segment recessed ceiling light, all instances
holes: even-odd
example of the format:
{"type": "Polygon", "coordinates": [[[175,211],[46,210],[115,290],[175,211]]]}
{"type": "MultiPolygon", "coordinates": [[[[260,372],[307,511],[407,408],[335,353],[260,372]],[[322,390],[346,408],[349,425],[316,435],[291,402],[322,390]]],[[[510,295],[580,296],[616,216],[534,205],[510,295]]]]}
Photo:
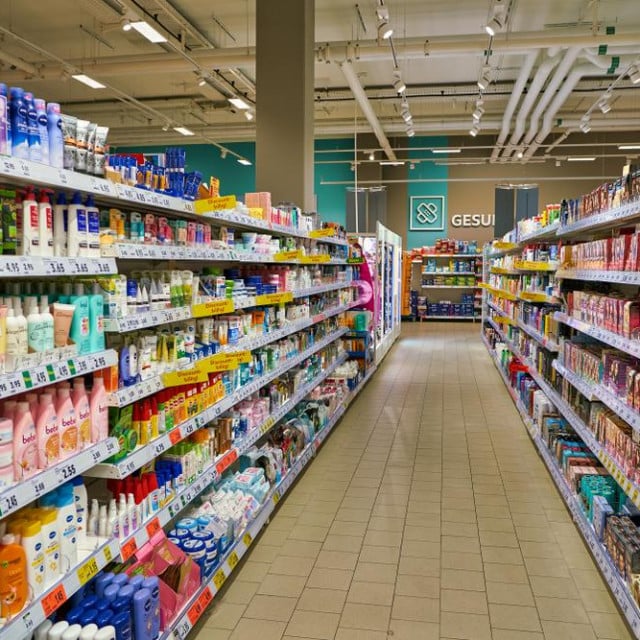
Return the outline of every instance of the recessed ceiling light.
{"type": "Polygon", "coordinates": [[[406,163],[403,161],[381,161],[380,160],[379,165],[384,166],[402,166],[406,163]]]}
{"type": "Polygon", "coordinates": [[[191,130],[187,128],[182,126],[172,128],[175,129],[173,130],[185,136],[191,136],[196,135],[191,130]]]}
{"type": "Polygon", "coordinates": [[[94,89],[102,89],[106,88],[105,85],[84,74],[75,74],[71,77],[79,82],[80,82],[94,89]]]}
{"type": "Polygon", "coordinates": [[[626,144],[621,145],[618,145],[618,149],[621,150],[640,150],[640,144],[626,144]]]}
{"type": "Polygon", "coordinates": [[[435,149],[431,149],[431,152],[435,154],[454,154],[461,153],[461,149],[459,148],[439,148],[435,149]]]}
{"type": "Polygon", "coordinates": [[[232,97],[227,100],[234,106],[239,109],[245,110],[249,110],[251,107],[248,103],[241,98],[236,97],[232,97]]]}
{"type": "Polygon", "coordinates": [[[586,162],[595,161],[597,157],[593,156],[569,156],[568,158],[567,156],[567,161],[572,162],[586,162]]]}
{"type": "Polygon", "coordinates": [[[240,158],[236,161],[239,163],[246,166],[250,166],[252,164],[251,161],[248,160],[244,158],[240,158]]]}
{"type": "Polygon", "coordinates": [[[135,21],[130,23],[130,27],[134,29],[152,43],[160,43],[167,42],[167,38],[147,22],[142,20],[140,21],[135,21]]]}

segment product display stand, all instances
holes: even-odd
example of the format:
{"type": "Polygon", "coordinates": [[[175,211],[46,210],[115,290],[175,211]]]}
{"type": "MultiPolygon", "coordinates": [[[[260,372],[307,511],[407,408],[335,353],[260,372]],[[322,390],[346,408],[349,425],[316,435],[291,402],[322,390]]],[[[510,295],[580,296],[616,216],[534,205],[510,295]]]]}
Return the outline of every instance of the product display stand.
{"type": "MultiPolygon", "coordinates": [[[[141,405],[154,395],[202,378],[201,371],[231,372],[251,359],[252,352],[304,335],[307,346],[221,395],[216,401],[126,453],[118,437],[108,437],[27,478],[0,489],[0,519],[10,516],[76,477],[96,478],[95,488],[105,481],[123,480],[139,470],[152,468],[155,460],[203,429],[216,429],[218,419],[312,359],[320,365],[315,375],[309,376],[258,425],[225,447],[162,506],[137,523],[135,529],[117,537],[92,537],[78,545],[78,560],[0,627],[0,640],[19,640],[29,637],[37,626],[59,609],[111,562],[127,561],[151,543],[204,492],[216,486],[255,445],[266,438],[319,387],[332,379],[350,356],[364,360],[366,369],[347,393],[273,487],[243,532],[237,532],[211,576],[207,577],[160,634],[162,638],[184,638],[245,553],[281,499],[317,451],[375,369],[373,332],[349,332],[341,320],[344,312],[362,305],[357,292],[358,266],[347,264],[347,241],[334,236],[332,228],[308,232],[256,219],[241,211],[207,211],[196,215],[193,203],[114,184],[104,180],[13,159],[0,159],[0,174],[5,180],[94,194],[97,204],[127,208],[133,205],[151,213],[266,233],[278,238],[312,241],[320,250],[308,256],[298,249],[264,257],[236,248],[225,250],[204,247],[164,246],[119,242],[104,247],[101,258],[0,256],[0,278],[47,279],[105,276],[139,270],[155,271],[181,261],[181,267],[254,264],[258,270],[266,263],[317,268],[323,282],[302,289],[212,300],[116,318],[106,318],[104,324],[107,342],[118,346],[85,355],[77,355],[73,348],[38,354],[17,362],[16,370],[0,375],[0,399],[6,400],[23,393],[98,372],[108,372],[111,378],[122,365],[121,338],[143,329],[159,331],[204,318],[222,319],[258,308],[280,313],[280,322],[265,332],[251,333],[223,346],[214,355],[179,365],[142,380],[109,391],[107,404],[120,412],[141,405]],[[304,306],[308,316],[287,318],[287,305],[304,306]],[[345,336],[359,345],[351,354],[342,347],[345,336]]],[[[383,355],[399,333],[401,247],[393,233],[381,230],[379,282],[381,324],[375,338],[383,355]]]]}
{"type": "MultiPolygon", "coordinates": [[[[632,316],[611,314],[603,306],[606,299],[634,308],[639,280],[632,247],[637,241],[636,234],[612,233],[611,227],[621,227],[640,215],[640,205],[633,203],[577,220],[556,221],[517,238],[517,233],[486,248],[482,338],[532,439],[635,637],[640,637],[639,584],[629,562],[626,537],[615,538],[615,517],[635,519],[640,510],[640,480],[636,438],[640,429],[640,410],[633,387],[635,358],[640,357],[640,344],[632,316]],[[565,456],[578,456],[576,463],[561,463],[559,452],[565,450],[565,456]],[[556,253],[558,238],[570,238],[574,245],[566,244],[556,253]],[[606,493],[588,494],[589,488],[597,486],[606,493]],[[572,467],[579,462],[588,468],[572,467]]],[[[636,535],[631,524],[627,535],[636,535]]]]}

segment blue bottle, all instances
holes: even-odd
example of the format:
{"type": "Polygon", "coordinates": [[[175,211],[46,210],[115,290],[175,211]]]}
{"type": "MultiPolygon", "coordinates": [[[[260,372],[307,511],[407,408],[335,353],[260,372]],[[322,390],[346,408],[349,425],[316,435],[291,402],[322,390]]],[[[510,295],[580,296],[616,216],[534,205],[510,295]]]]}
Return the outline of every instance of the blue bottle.
{"type": "Polygon", "coordinates": [[[111,583],[114,577],[114,574],[110,572],[102,572],[96,579],[96,595],[101,598],[104,598],[104,594],[105,590],[111,583]]]}
{"type": "Polygon", "coordinates": [[[116,630],[116,640],[133,640],[131,615],[129,610],[117,612],[113,617],[110,623],[116,630]]]}
{"type": "Polygon", "coordinates": [[[118,585],[113,584],[109,584],[104,590],[103,595],[105,600],[109,602],[109,603],[113,603],[116,599],[120,588],[118,585]]]}
{"type": "Polygon", "coordinates": [[[11,155],[11,147],[9,102],[7,88],[6,84],[0,82],[0,155],[11,155]]]}
{"type": "Polygon", "coordinates": [[[128,576],[124,573],[120,573],[115,575],[112,581],[112,584],[116,585],[120,588],[127,584],[129,580],[128,576]]]}
{"type": "Polygon", "coordinates": [[[12,139],[12,155],[17,158],[22,159],[29,159],[28,117],[27,108],[24,98],[24,93],[22,88],[10,88],[10,95],[11,99],[10,104],[11,125],[12,139]]]}
{"type": "Polygon", "coordinates": [[[144,576],[140,575],[135,575],[130,578],[129,582],[129,586],[133,588],[134,592],[141,588],[142,584],[144,581],[144,576]]]}
{"type": "Polygon", "coordinates": [[[151,639],[154,640],[159,637],[160,625],[160,613],[159,590],[159,579],[156,575],[145,579],[142,584],[142,588],[149,590],[151,595],[152,610],[151,621],[151,639]]]}
{"type": "Polygon", "coordinates": [[[98,614],[98,612],[95,608],[87,609],[83,608],[83,612],[79,620],[78,624],[85,626],[89,624],[94,624],[98,614]]]}
{"type": "Polygon", "coordinates": [[[59,103],[48,103],[47,108],[47,125],[49,145],[49,164],[55,168],[63,168],[64,146],[64,140],[62,128],[61,110],[59,103]]]}
{"type": "Polygon", "coordinates": [[[45,100],[41,99],[34,99],[34,104],[36,112],[36,118],[41,148],[41,162],[48,165],[50,163],[49,156],[49,147],[48,120],[45,100]]]}
{"type": "Polygon", "coordinates": [[[133,598],[133,613],[135,637],[136,640],[153,640],[152,631],[153,605],[150,590],[143,588],[137,591],[133,598]]]}
{"type": "Polygon", "coordinates": [[[38,128],[37,113],[34,101],[33,94],[29,92],[24,92],[24,99],[26,103],[28,120],[27,124],[28,128],[29,159],[36,162],[42,162],[42,147],[38,128]]]}
{"type": "Polygon", "coordinates": [[[107,610],[100,611],[96,617],[96,621],[95,623],[100,629],[108,625],[112,624],[112,620],[114,616],[113,612],[109,609],[105,609],[107,610]]]}

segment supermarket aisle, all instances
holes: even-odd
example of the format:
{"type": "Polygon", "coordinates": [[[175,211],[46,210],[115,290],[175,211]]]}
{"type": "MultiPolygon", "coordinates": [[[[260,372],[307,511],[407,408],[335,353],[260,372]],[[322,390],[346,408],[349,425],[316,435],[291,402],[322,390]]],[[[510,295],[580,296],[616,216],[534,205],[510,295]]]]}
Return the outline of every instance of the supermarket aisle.
{"type": "Polygon", "coordinates": [[[433,639],[506,640],[582,640],[630,637],[610,597],[479,338],[477,324],[407,324],[398,343],[284,503],[233,580],[193,635],[201,640],[273,640],[301,638],[336,640],[429,640],[433,639]]]}

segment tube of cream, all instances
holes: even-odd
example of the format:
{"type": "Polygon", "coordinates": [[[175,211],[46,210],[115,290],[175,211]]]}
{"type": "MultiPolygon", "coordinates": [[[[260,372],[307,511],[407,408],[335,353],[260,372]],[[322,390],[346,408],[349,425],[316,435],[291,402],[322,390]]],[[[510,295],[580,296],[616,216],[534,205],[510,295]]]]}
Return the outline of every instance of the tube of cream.
{"type": "Polygon", "coordinates": [[[105,169],[105,157],[106,139],[108,134],[109,128],[105,126],[97,126],[96,129],[94,149],[94,173],[97,175],[104,175],[105,169]]]}
{"type": "Polygon", "coordinates": [[[89,121],[78,119],[77,121],[76,136],[76,145],[77,147],[75,161],[75,170],[80,171],[87,171],[87,153],[89,121]]]}
{"type": "Polygon", "coordinates": [[[88,127],[87,142],[87,148],[86,169],[87,173],[94,174],[95,172],[95,144],[97,124],[90,122],[88,127]]]}
{"type": "Polygon", "coordinates": [[[52,313],[54,320],[54,343],[57,348],[67,346],[71,324],[75,309],[75,305],[70,304],[54,303],[52,306],[52,313]]]}
{"type": "Polygon", "coordinates": [[[64,141],[63,165],[65,169],[73,170],[75,166],[75,161],[77,142],[76,132],[77,122],[77,117],[62,114],[61,118],[64,141]]]}

